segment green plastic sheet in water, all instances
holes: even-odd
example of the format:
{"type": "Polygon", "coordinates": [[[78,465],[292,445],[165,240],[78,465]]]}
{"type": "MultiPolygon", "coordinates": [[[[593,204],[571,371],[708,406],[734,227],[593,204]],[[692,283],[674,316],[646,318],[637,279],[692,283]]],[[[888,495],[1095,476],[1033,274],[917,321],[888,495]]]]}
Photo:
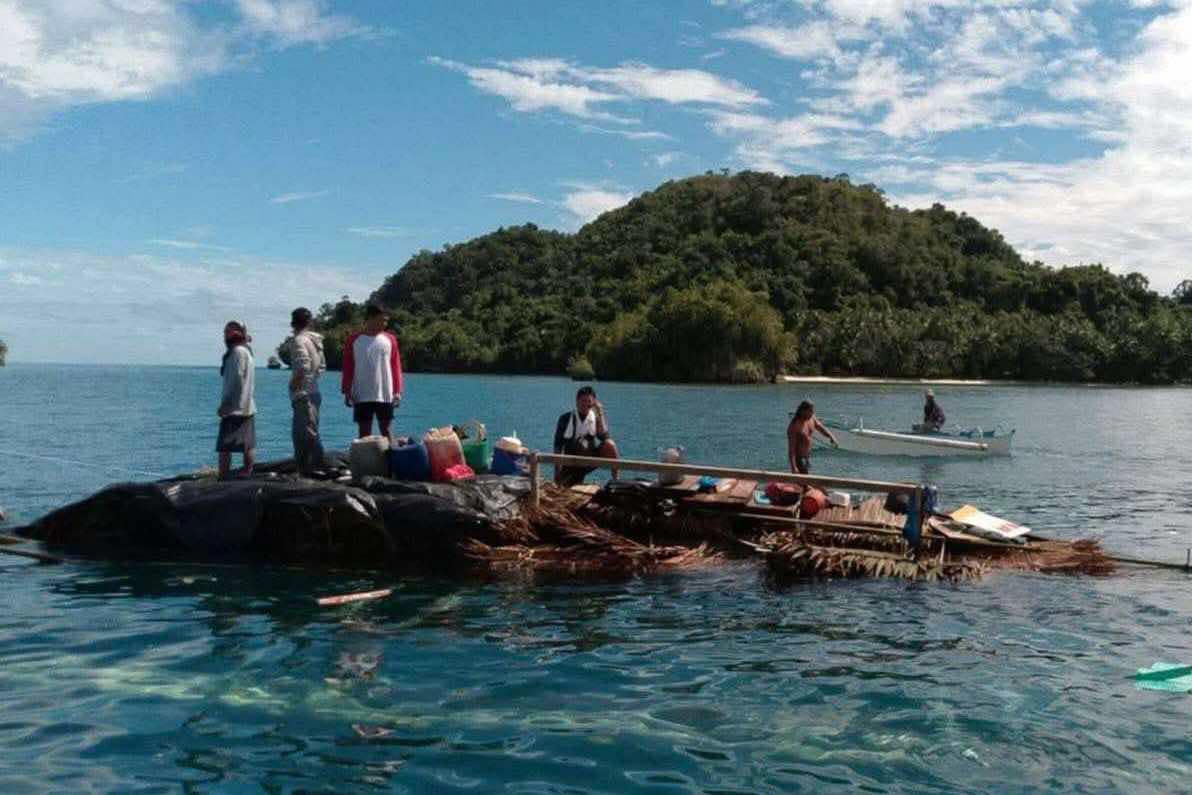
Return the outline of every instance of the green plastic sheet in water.
{"type": "Polygon", "coordinates": [[[1172,692],[1192,692],[1192,665],[1184,665],[1173,663],[1157,662],[1148,668],[1139,669],[1134,678],[1137,688],[1172,692]]]}

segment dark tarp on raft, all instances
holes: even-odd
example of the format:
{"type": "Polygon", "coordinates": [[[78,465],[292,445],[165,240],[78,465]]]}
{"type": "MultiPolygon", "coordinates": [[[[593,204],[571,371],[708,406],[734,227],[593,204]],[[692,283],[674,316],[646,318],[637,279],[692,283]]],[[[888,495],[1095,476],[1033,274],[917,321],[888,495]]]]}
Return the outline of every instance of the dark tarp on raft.
{"type": "Polygon", "coordinates": [[[104,558],[189,559],[365,565],[372,567],[397,566],[407,562],[447,563],[456,556],[460,541],[473,538],[488,543],[499,543],[493,523],[517,515],[519,498],[530,491],[526,478],[486,476],[451,484],[404,482],[369,476],[351,484],[288,477],[271,472],[248,479],[220,481],[213,478],[182,478],[152,483],[126,483],[110,486],[90,497],[57,510],[18,532],[53,547],[104,558]]]}

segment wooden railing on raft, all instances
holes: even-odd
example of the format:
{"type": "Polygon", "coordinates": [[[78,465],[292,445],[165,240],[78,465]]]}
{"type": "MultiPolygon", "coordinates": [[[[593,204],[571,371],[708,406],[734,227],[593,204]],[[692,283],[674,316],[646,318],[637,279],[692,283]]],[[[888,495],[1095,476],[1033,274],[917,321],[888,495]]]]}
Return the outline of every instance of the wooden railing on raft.
{"type": "Polygon", "coordinates": [[[820,488],[836,488],[872,492],[914,494],[914,505],[922,505],[922,486],[910,483],[890,482],[750,469],[742,469],[683,463],[671,463],[532,452],[529,456],[532,501],[536,507],[539,503],[540,466],[546,464],[592,468],[626,470],[660,473],[702,475],[726,478],[751,479],[756,481],[789,483],[820,488]]]}

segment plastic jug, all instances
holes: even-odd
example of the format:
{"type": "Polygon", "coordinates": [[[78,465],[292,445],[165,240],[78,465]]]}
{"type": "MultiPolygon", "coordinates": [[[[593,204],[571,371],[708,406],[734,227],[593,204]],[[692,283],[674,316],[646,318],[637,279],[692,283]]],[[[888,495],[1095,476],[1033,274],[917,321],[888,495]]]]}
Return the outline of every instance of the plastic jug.
{"type": "Polygon", "coordinates": [[[429,480],[431,476],[429,456],[425,445],[419,441],[408,439],[402,439],[394,443],[389,450],[388,457],[390,476],[400,480],[415,480],[420,481],[429,480]]]}
{"type": "Polygon", "coordinates": [[[446,470],[455,465],[464,463],[462,446],[459,438],[452,427],[446,426],[428,431],[422,439],[427,449],[432,479],[437,481],[446,480],[446,470]]]}
{"type": "MultiPolygon", "coordinates": [[[[680,446],[666,448],[660,450],[659,461],[662,463],[669,463],[678,464],[683,462],[684,448],[680,446]]],[[[676,472],[659,473],[658,481],[660,485],[678,485],[683,481],[684,474],[676,472]]]]}
{"type": "Polygon", "coordinates": [[[358,478],[370,475],[379,476],[386,476],[388,472],[387,453],[390,445],[388,437],[375,435],[357,439],[352,442],[349,451],[349,464],[353,477],[358,478]]]}

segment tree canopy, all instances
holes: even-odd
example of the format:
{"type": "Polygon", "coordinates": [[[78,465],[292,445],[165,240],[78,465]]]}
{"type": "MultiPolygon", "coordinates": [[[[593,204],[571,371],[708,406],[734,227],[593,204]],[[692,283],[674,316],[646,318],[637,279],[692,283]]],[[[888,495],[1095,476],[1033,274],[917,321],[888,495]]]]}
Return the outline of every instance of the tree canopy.
{"type": "MultiPolygon", "coordinates": [[[[742,172],[736,175],[708,174],[665,183],[568,235],[527,224],[413,256],[368,299],[390,308],[407,367],[417,371],[552,373],[591,366],[599,377],[653,380],[761,380],[783,370],[848,375],[1172,382],[1192,379],[1192,281],[1184,281],[1170,298],[1154,293],[1141,273],[1118,275],[1099,264],[1054,268],[1024,260],[995,230],[939,204],[915,212],[890,204],[875,185],[852,185],[844,174],[833,178],[742,172]]],[[[326,334],[329,366],[338,366],[345,331],[360,322],[362,307],[346,299],[322,307],[314,325],[326,334]]]]}

